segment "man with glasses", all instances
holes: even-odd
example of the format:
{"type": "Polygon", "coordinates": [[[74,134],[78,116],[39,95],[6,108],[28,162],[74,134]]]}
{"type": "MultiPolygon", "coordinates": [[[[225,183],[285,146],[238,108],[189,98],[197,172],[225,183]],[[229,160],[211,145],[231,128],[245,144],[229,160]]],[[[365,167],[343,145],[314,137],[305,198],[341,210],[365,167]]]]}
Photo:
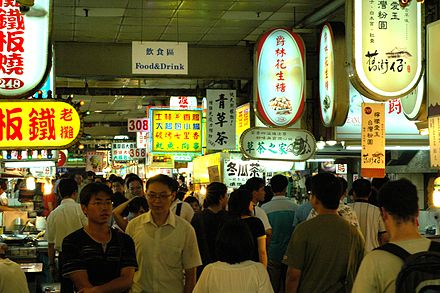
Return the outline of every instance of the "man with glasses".
{"type": "Polygon", "coordinates": [[[131,176],[127,179],[126,180],[126,184],[128,192],[125,194],[128,200],[129,199],[130,199],[137,196],[144,196],[144,191],[142,179],[141,179],[137,176],[131,176]]]}
{"type": "Polygon", "coordinates": [[[191,293],[195,285],[196,279],[196,268],[201,265],[201,261],[194,229],[189,223],[180,217],[175,216],[170,210],[171,204],[174,200],[178,186],[175,180],[165,175],[160,174],[150,178],[146,184],[146,195],[150,210],[146,213],[130,221],[125,232],[132,237],[135,244],[137,261],[139,265],[139,269],[134,276],[131,293],[148,292],[178,292],[191,293]]]}
{"type": "MultiPolygon", "coordinates": [[[[127,235],[110,228],[108,223],[112,213],[111,189],[106,185],[99,183],[90,183],[83,188],[80,195],[81,208],[88,219],[88,225],[72,233],[65,238],[62,245],[63,257],[63,276],[71,279],[77,292],[85,293],[90,292],[128,292],[131,286],[135,270],[137,266],[133,240],[127,235]]],[[[73,288],[70,288],[62,292],[73,292],[73,288]]]]}

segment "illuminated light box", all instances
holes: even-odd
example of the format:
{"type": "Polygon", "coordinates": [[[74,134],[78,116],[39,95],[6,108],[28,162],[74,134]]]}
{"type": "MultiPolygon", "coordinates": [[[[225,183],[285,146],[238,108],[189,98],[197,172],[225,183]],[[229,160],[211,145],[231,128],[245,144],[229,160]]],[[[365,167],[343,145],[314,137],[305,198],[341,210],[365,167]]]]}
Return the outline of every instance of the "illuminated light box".
{"type": "Polygon", "coordinates": [[[52,10],[53,5],[51,0],[35,1],[35,3],[25,15],[20,14],[19,5],[14,1],[0,1],[0,8],[8,17],[2,18],[2,23],[0,27],[0,35],[5,36],[0,42],[0,52],[3,61],[0,64],[0,98],[16,98],[30,96],[38,90],[44,83],[51,67],[52,50],[50,41],[52,10]]]}
{"type": "Polygon", "coordinates": [[[294,124],[301,116],[304,109],[305,81],[305,48],[302,40],[300,36],[288,30],[278,28],[266,32],[260,39],[256,48],[256,69],[254,73],[254,96],[256,100],[256,115],[266,126],[286,127],[294,124]]]}
{"type": "Polygon", "coordinates": [[[408,95],[417,85],[421,77],[423,68],[422,63],[422,4],[412,0],[404,10],[397,1],[380,1],[346,0],[347,55],[347,62],[349,66],[349,76],[356,89],[369,98],[378,101],[383,101],[408,95]]]}
{"type": "Polygon", "coordinates": [[[59,101],[37,100],[30,101],[22,100],[12,101],[0,101],[0,144],[3,149],[19,150],[26,149],[65,149],[75,143],[79,135],[82,130],[80,117],[76,109],[68,103],[59,101]]]}

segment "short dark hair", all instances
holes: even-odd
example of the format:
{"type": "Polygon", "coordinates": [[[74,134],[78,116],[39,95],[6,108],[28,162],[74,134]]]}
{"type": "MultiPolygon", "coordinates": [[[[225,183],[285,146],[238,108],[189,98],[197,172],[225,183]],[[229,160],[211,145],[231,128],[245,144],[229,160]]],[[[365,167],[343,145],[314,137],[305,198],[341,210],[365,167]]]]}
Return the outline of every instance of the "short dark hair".
{"type": "Polygon", "coordinates": [[[255,191],[256,191],[262,187],[266,186],[265,185],[265,181],[262,178],[258,177],[252,177],[247,180],[245,184],[246,189],[247,189],[252,192],[255,191]]]}
{"type": "Polygon", "coordinates": [[[355,180],[352,185],[353,190],[356,197],[365,198],[369,197],[369,196],[371,193],[371,184],[369,180],[362,178],[355,180]]]}
{"type": "Polygon", "coordinates": [[[100,192],[103,192],[107,194],[111,199],[113,194],[112,190],[106,185],[101,183],[99,183],[93,182],[88,184],[81,190],[80,195],[80,201],[81,205],[87,206],[89,203],[92,196],[96,195],[100,192]]]}
{"type": "Polygon", "coordinates": [[[220,230],[216,238],[216,255],[218,260],[224,262],[231,264],[239,263],[247,260],[251,260],[255,250],[255,246],[251,232],[247,224],[238,219],[236,220],[227,221],[220,230]]]}
{"type": "Polygon", "coordinates": [[[108,181],[113,182],[114,182],[115,179],[119,177],[117,175],[112,173],[113,174],[110,174],[109,178],[108,176],[108,181]]]}
{"type": "Polygon", "coordinates": [[[339,181],[341,185],[341,197],[343,193],[345,193],[348,187],[348,184],[346,179],[342,177],[337,177],[337,178],[339,181]]]}
{"type": "Polygon", "coordinates": [[[129,202],[128,207],[128,211],[133,213],[137,213],[142,208],[146,211],[148,211],[148,205],[147,201],[145,197],[136,196],[129,202]]]}
{"type": "Polygon", "coordinates": [[[87,171],[86,173],[87,177],[92,177],[94,179],[96,176],[95,172],[91,171],[87,171]]]}
{"type": "Polygon", "coordinates": [[[58,185],[59,193],[59,194],[62,198],[71,197],[74,192],[78,192],[78,186],[77,182],[73,179],[71,178],[67,178],[69,179],[61,179],[58,185]]]}
{"type": "Polygon", "coordinates": [[[285,176],[281,174],[277,174],[270,179],[270,182],[271,188],[274,193],[278,193],[283,191],[287,188],[288,184],[288,180],[285,176]]]}
{"type": "Polygon", "coordinates": [[[146,183],[146,189],[148,189],[149,185],[153,183],[160,183],[165,185],[169,187],[172,192],[176,192],[178,189],[178,182],[174,179],[166,175],[162,174],[159,174],[149,178],[146,183]]]}
{"type": "Polygon", "coordinates": [[[192,196],[189,196],[185,198],[184,202],[189,203],[187,204],[196,203],[199,205],[200,205],[199,201],[196,197],[192,196]]]}
{"type": "Polygon", "coordinates": [[[204,208],[206,208],[210,206],[217,205],[219,204],[221,199],[226,195],[227,191],[227,187],[225,184],[218,182],[212,182],[207,186],[206,191],[206,196],[203,203],[204,208]]]}
{"type": "Polygon", "coordinates": [[[312,182],[311,187],[312,195],[316,197],[322,204],[326,209],[330,209],[334,210],[338,208],[341,194],[341,185],[339,181],[333,174],[329,173],[320,173],[312,176],[312,182]]]}
{"type": "Polygon", "coordinates": [[[382,178],[373,178],[371,182],[372,188],[377,190],[377,191],[386,183],[390,180],[388,176],[386,176],[382,178]]]}
{"type": "Polygon", "coordinates": [[[251,215],[251,213],[249,209],[250,204],[252,200],[252,195],[251,191],[250,191],[243,186],[240,187],[240,188],[232,192],[229,198],[228,207],[229,213],[234,216],[251,215]]]}
{"type": "Polygon", "coordinates": [[[4,190],[5,192],[7,189],[7,180],[3,179],[0,179],[0,189],[4,190]]]}
{"type": "Polygon", "coordinates": [[[125,183],[123,179],[124,178],[118,177],[114,177],[111,182],[112,184],[114,183],[118,183],[122,185],[123,187],[125,183]]]}
{"type": "Polygon", "coordinates": [[[379,191],[378,198],[379,206],[384,208],[396,221],[401,222],[406,222],[412,220],[417,217],[419,208],[418,203],[417,188],[412,182],[407,179],[400,179],[395,181],[389,181],[383,185],[379,191]]]}
{"type": "Polygon", "coordinates": [[[142,179],[138,176],[134,174],[128,174],[125,179],[125,183],[127,188],[128,188],[130,183],[136,181],[140,182],[142,185],[143,183],[142,179]]]}

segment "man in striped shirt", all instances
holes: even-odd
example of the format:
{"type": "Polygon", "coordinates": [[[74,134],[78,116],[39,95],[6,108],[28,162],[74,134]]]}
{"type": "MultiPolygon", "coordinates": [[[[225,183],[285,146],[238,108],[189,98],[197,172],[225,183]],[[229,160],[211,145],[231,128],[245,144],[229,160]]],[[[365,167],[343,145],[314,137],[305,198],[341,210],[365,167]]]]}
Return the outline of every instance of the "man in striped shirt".
{"type": "Polygon", "coordinates": [[[356,213],[359,223],[360,229],[365,239],[365,251],[368,252],[386,242],[387,236],[386,230],[380,212],[379,208],[369,203],[368,199],[371,193],[371,182],[365,179],[357,179],[352,185],[355,202],[350,204],[349,204],[356,213]]]}

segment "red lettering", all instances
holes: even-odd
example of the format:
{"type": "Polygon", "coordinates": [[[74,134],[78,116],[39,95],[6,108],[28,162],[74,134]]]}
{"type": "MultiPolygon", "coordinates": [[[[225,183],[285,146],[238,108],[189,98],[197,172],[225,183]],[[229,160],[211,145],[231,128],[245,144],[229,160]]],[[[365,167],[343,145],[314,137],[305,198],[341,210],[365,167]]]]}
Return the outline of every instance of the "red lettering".
{"type": "Polygon", "coordinates": [[[17,113],[21,113],[23,111],[19,108],[14,108],[10,110],[6,110],[6,115],[4,114],[2,109],[0,109],[0,141],[3,141],[4,137],[4,129],[6,129],[6,140],[13,140],[17,139],[21,141],[22,139],[21,126],[22,128],[22,118],[18,116],[18,115],[14,117],[13,115],[17,113]]]}

